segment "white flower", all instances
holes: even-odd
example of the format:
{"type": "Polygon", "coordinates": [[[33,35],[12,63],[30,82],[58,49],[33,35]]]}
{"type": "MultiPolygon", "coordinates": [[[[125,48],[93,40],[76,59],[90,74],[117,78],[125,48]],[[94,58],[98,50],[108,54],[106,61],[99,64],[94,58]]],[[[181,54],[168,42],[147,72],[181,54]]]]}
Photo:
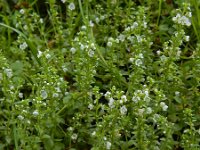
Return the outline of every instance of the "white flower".
{"type": "Polygon", "coordinates": [[[151,107],[147,107],[146,112],[147,114],[151,114],[152,112],[152,108],[151,107]]]}
{"type": "Polygon", "coordinates": [[[84,24],[82,27],[81,25],[81,30],[86,30],[87,28],[84,24]]]}
{"type": "Polygon", "coordinates": [[[79,136],[75,133],[73,133],[71,137],[72,140],[76,140],[78,137],[79,136]]]}
{"type": "Polygon", "coordinates": [[[181,20],[180,18],[180,23],[183,25],[190,26],[191,24],[190,20],[185,16],[182,16],[181,20]]]}
{"type": "Polygon", "coordinates": [[[129,58],[129,62],[132,63],[134,62],[134,58],[129,58]]]}
{"type": "Polygon", "coordinates": [[[11,69],[5,69],[4,71],[9,79],[10,78],[13,76],[13,73],[11,69]]]}
{"type": "Polygon", "coordinates": [[[190,38],[190,36],[185,36],[185,41],[188,42],[190,38]]]}
{"type": "Polygon", "coordinates": [[[28,30],[28,26],[26,25],[25,24],[23,28],[26,30],[28,30]]]}
{"type": "Polygon", "coordinates": [[[142,64],[142,60],[141,59],[137,59],[135,62],[136,67],[137,66],[141,66],[142,64]]]}
{"type": "Polygon", "coordinates": [[[39,21],[42,25],[43,23],[44,22],[42,18],[41,17],[39,21]]]}
{"type": "Polygon", "coordinates": [[[92,27],[94,27],[94,23],[90,20],[89,22],[89,26],[92,27]]]}
{"type": "Polygon", "coordinates": [[[25,119],[24,118],[22,115],[18,115],[18,119],[21,120],[25,119]]]}
{"type": "Polygon", "coordinates": [[[51,56],[48,52],[45,57],[48,59],[52,57],[51,56]]]}
{"type": "Polygon", "coordinates": [[[178,13],[175,17],[172,18],[173,21],[179,24],[189,26],[191,25],[191,21],[189,20],[190,19],[185,16],[180,16],[182,15],[178,13]]]}
{"type": "Polygon", "coordinates": [[[70,50],[72,54],[75,54],[76,50],[73,46],[70,50]]]}
{"type": "Polygon", "coordinates": [[[43,53],[39,50],[38,51],[37,57],[40,58],[41,57],[43,53]]]}
{"type": "Polygon", "coordinates": [[[107,44],[108,47],[111,47],[112,46],[112,42],[109,41],[107,44]]]}
{"type": "Polygon", "coordinates": [[[59,97],[59,94],[57,93],[53,93],[53,97],[55,98],[59,97]]]}
{"type": "Polygon", "coordinates": [[[161,52],[159,49],[156,53],[157,53],[158,56],[159,54],[160,56],[161,52]]]}
{"type": "Polygon", "coordinates": [[[96,23],[99,23],[100,21],[98,17],[96,17],[95,20],[96,23]]]}
{"type": "Polygon", "coordinates": [[[91,111],[94,107],[94,105],[93,104],[89,104],[88,107],[91,111]]]}
{"type": "Polygon", "coordinates": [[[168,107],[164,102],[161,102],[160,105],[161,106],[163,111],[167,111],[168,107]]]}
{"type": "Polygon", "coordinates": [[[122,95],[121,98],[121,99],[123,102],[127,102],[127,98],[126,95],[122,95]]]}
{"type": "Polygon", "coordinates": [[[18,94],[19,98],[23,98],[23,93],[19,92],[21,93],[18,94]]]}
{"type": "Polygon", "coordinates": [[[179,90],[178,92],[177,90],[175,93],[176,96],[179,96],[180,94],[179,90]]]}
{"type": "Polygon", "coordinates": [[[141,53],[137,56],[140,58],[144,58],[144,57],[142,53],[141,53]]]}
{"type": "Polygon", "coordinates": [[[118,39],[123,42],[125,39],[125,35],[121,34],[118,36],[118,39]]]}
{"type": "Polygon", "coordinates": [[[114,104],[114,99],[113,98],[109,98],[109,103],[108,104],[110,108],[114,108],[115,107],[114,104]]]}
{"type": "Polygon", "coordinates": [[[120,111],[122,115],[126,115],[127,111],[127,110],[126,106],[122,106],[121,108],[120,106],[120,111]]]}
{"type": "Polygon", "coordinates": [[[138,115],[143,116],[144,111],[145,111],[143,107],[142,109],[138,109],[138,115]]]}
{"type": "Polygon", "coordinates": [[[40,93],[42,98],[45,99],[49,96],[48,95],[46,91],[45,90],[41,90],[41,92],[40,93]]]}
{"type": "Polygon", "coordinates": [[[133,102],[138,103],[136,102],[140,101],[140,97],[136,96],[133,96],[132,99],[133,102]]]}
{"type": "Polygon", "coordinates": [[[109,150],[111,149],[111,144],[112,146],[111,142],[107,141],[106,144],[106,149],[109,150]]]}
{"type": "Polygon", "coordinates": [[[80,44],[80,49],[83,50],[85,49],[85,46],[82,44],[80,44]]]}
{"type": "Polygon", "coordinates": [[[66,0],[61,0],[63,4],[64,2],[65,4],[66,0]]]}
{"type": "Polygon", "coordinates": [[[20,12],[22,14],[26,13],[25,12],[24,9],[20,9],[19,13],[20,12]]]}
{"type": "Polygon", "coordinates": [[[19,48],[23,50],[25,50],[28,46],[26,42],[25,42],[21,44],[20,44],[19,48]]]}
{"type": "Polygon", "coordinates": [[[130,27],[132,30],[136,28],[137,26],[138,28],[138,23],[136,22],[135,21],[131,27],[130,27]]]}
{"type": "Polygon", "coordinates": [[[36,109],[33,113],[33,114],[35,117],[39,115],[38,109],[37,111],[36,109]]]}
{"type": "Polygon", "coordinates": [[[59,94],[61,91],[60,87],[55,87],[55,89],[59,94]]]}
{"type": "Polygon", "coordinates": [[[75,10],[75,4],[74,3],[70,3],[68,7],[71,11],[74,10],[75,10]]]}
{"type": "Polygon", "coordinates": [[[94,136],[96,135],[96,131],[93,131],[91,135],[94,136]]]}
{"type": "Polygon", "coordinates": [[[109,98],[111,96],[111,92],[108,91],[103,95],[107,98],[109,98]]]}
{"type": "Polygon", "coordinates": [[[89,57],[93,57],[94,56],[94,52],[91,48],[88,52],[89,57]]]}
{"type": "Polygon", "coordinates": [[[67,131],[68,130],[69,131],[73,131],[74,129],[72,127],[68,127],[67,131]]]}

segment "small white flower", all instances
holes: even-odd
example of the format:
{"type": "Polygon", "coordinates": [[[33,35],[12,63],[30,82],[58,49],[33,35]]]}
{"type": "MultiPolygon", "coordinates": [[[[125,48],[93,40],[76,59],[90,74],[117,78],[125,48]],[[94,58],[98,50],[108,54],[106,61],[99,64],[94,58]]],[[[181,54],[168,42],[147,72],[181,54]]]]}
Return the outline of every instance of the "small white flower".
{"type": "Polygon", "coordinates": [[[151,114],[152,112],[152,108],[151,107],[147,107],[146,112],[147,114],[151,114]]]}
{"type": "Polygon", "coordinates": [[[18,119],[21,120],[25,119],[24,118],[22,115],[18,115],[18,119]]]}
{"type": "Polygon", "coordinates": [[[57,93],[53,93],[53,97],[55,98],[59,97],[59,94],[57,93]]]}
{"type": "Polygon", "coordinates": [[[141,53],[137,56],[140,58],[144,58],[144,57],[142,53],[141,53]]]}
{"type": "Polygon", "coordinates": [[[84,30],[84,32],[87,28],[84,24],[82,27],[81,25],[81,30],[84,30]]]}
{"type": "Polygon", "coordinates": [[[95,22],[98,24],[100,21],[101,20],[97,17],[95,18],[95,22]]]}
{"type": "Polygon", "coordinates": [[[26,30],[28,30],[28,26],[26,25],[25,24],[23,28],[26,30]]]}
{"type": "Polygon", "coordinates": [[[19,92],[21,93],[18,94],[19,98],[23,98],[23,93],[19,92]]]}
{"type": "Polygon", "coordinates": [[[109,98],[111,96],[111,92],[108,91],[103,95],[107,98],[109,98]]]}
{"type": "Polygon", "coordinates": [[[90,20],[89,22],[89,26],[92,27],[94,27],[94,23],[90,20]]]}
{"type": "Polygon", "coordinates": [[[107,44],[108,47],[111,47],[112,46],[112,42],[109,41],[107,44]]]}
{"type": "Polygon", "coordinates": [[[127,111],[127,110],[126,106],[122,106],[121,108],[120,106],[120,111],[122,115],[126,115],[127,111]]]}
{"type": "Polygon", "coordinates": [[[138,109],[138,115],[143,116],[144,111],[145,111],[143,107],[142,109],[138,109]]]}
{"type": "Polygon", "coordinates": [[[51,56],[48,52],[45,57],[48,59],[52,57],[51,56]]]}
{"type": "Polygon", "coordinates": [[[147,22],[144,21],[143,23],[143,27],[146,28],[147,28],[147,22]]]}
{"type": "Polygon", "coordinates": [[[137,40],[139,43],[142,42],[143,39],[142,38],[140,35],[136,35],[137,40]]]}
{"type": "Polygon", "coordinates": [[[14,75],[13,74],[12,69],[5,69],[4,71],[9,79],[10,78],[14,75]]]}
{"type": "Polygon", "coordinates": [[[20,9],[19,13],[20,12],[22,14],[26,13],[25,12],[24,9],[20,9]]]}
{"type": "Polygon", "coordinates": [[[121,98],[123,102],[127,102],[127,98],[126,95],[122,95],[121,98]]]}
{"type": "Polygon", "coordinates": [[[161,52],[159,49],[156,53],[157,53],[158,56],[159,54],[160,56],[161,52]]]}
{"type": "Polygon", "coordinates": [[[133,96],[132,99],[133,102],[138,103],[136,102],[140,101],[140,97],[136,96],[133,96]]]}
{"type": "Polygon", "coordinates": [[[38,109],[37,111],[36,109],[33,113],[33,114],[35,117],[39,115],[38,109]]]}
{"type": "Polygon", "coordinates": [[[132,30],[138,27],[138,23],[136,22],[135,21],[131,27],[130,27],[132,30]]]}
{"type": "Polygon", "coordinates": [[[69,71],[67,70],[69,69],[64,66],[62,66],[63,71],[65,72],[69,71]]]}
{"type": "Polygon", "coordinates": [[[44,22],[42,18],[41,17],[39,21],[42,25],[44,22]]]}
{"type": "Polygon", "coordinates": [[[121,34],[118,36],[118,39],[123,42],[125,39],[125,35],[121,34]]]}
{"type": "Polygon", "coordinates": [[[89,104],[88,107],[91,111],[94,107],[94,105],[93,104],[89,104]]]}
{"type": "Polygon", "coordinates": [[[61,91],[60,87],[55,87],[55,89],[59,94],[61,91]]]}
{"type": "Polygon", "coordinates": [[[109,98],[109,103],[108,104],[110,108],[114,108],[115,107],[114,104],[114,99],[113,98],[109,98]]]}
{"type": "Polygon", "coordinates": [[[71,11],[74,10],[75,10],[75,4],[74,3],[70,3],[68,7],[71,11]]]}
{"type": "Polygon", "coordinates": [[[43,53],[39,50],[38,51],[37,57],[40,58],[41,57],[43,53]]]}
{"type": "Polygon", "coordinates": [[[73,46],[70,50],[72,54],[75,54],[76,50],[73,46]]]}
{"type": "Polygon", "coordinates": [[[63,4],[64,2],[65,4],[66,0],[61,0],[63,4]]]}
{"type": "Polygon", "coordinates": [[[48,95],[46,91],[45,90],[41,90],[41,92],[40,93],[42,98],[45,99],[49,96],[48,95]]]}
{"type": "Polygon", "coordinates": [[[85,46],[82,44],[80,44],[80,49],[83,50],[85,49],[85,46]]]}
{"type": "Polygon", "coordinates": [[[106,144],[106,149],[109,150],[111,149],[111,144],[112,146],[111,142],[107,141],[106,144]]]}
{"type": "Polygon", "coordinates": [[[185,36],[185,41],[188,42],[190,38],[190,36],[185,36]]]}
{"type": "Polygon", "coordinates": [[[72,127],[68,127],[67,131],[68,130],[69,131],[73,131],[74,129],[72,127]]]}
{"type": "Polygon", "coordinates": [[[132,63],[133,63],[135,59],[133,58],[129,58],[129,62],[132,63]]]}
{"type": "Polygon", "coordinates": [[[19,48],[23,50],[25,50],[28,46],[26,42],[25,42],[21,44],[20,44],[19,48]]]}
{"type": "Polygon", "coordinates": [[[180,92],[178,91],[176,91],[175,94],[176,96],[180,96],[180,92]]]}
{"type": "Polygon", "coordinates": [[[135,62],[136,67],[137,66],[141,66],[142,64],[142,60],[141,59],[137,59],[135,62]]]}
{"type": "Polygon", "coordinates": [[[96,135],[96,131],[93,131],[91,135],[94,136],[96,135]]]}
{"type": "Polygon", "coordinates": [[[103,15],[99,17],[101,18],[99,19],[104,20],[105,18],[105,16],[103,15]]]}
{"type": "Polygon", "coordinates": [[[72,140],[76,140],[78,137],[79,136],[75,133],[73,133],[71,137],[72,140]]]}
{"type": "Polygon", "coordinates": [[[167,111],[168,107],[164,102],[161,102],[160,105],[161,106],[163,111],[167,111]]]}
{"type": "Polygon", "coordinates": [[[93,57],[94,56],[94,52],[91,48],[88,52],[89,57],[93,57]]]}

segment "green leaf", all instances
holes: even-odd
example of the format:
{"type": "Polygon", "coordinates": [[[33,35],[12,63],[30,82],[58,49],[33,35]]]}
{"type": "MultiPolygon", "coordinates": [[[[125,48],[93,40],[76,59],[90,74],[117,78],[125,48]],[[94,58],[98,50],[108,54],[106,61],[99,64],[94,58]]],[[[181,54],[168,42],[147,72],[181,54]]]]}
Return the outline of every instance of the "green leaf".
{"type": "Polygon", "coordinates": [[[23,71],[23,68],[24,66],[22,62],[17,60],[17,61],[11,64],[11,67],[14,72],[16,75],[20,75],[23,71]]]}

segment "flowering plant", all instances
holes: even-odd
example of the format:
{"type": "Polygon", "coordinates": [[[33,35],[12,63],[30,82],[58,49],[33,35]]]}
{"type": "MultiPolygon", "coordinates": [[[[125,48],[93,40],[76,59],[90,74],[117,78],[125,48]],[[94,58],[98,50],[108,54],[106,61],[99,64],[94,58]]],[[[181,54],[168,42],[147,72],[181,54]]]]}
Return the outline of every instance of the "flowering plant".
{"type": "Polygon", "coordinates": [[[65,0],[56,1],[52,0],[38,1],[31,3],[18,1],[14,4],[4,1],[0,2],[1,15],[0,32],[0,83],[0,149],[49,149],[62,150],[67,149],[116,150],[120,149],[125,150],[130,149],[153,150],[184,149],[193,150],[200,149],[200,139],[199,116],[200,96],[199,92],[200,86],[200,42],[199,35],[200,13],[198,8],[200,4],[194,0],[189,2],[176,0],[172,2],[159,0],[159,4],[153,1],[127,1],[111,0],[98,2],[94,0],[81,1],[65,0]]]}

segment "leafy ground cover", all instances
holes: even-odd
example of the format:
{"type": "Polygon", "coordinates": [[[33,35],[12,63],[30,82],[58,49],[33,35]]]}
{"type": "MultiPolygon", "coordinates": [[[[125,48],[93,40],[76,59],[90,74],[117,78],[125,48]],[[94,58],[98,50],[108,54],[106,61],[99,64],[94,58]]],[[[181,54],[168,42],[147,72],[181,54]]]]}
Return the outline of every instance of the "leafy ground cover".
{"type": "Polygon", "coordinates": [[[0,0],[0,7],[0,142],[0,149],[4,150],[37,150],[41,149],[66,150],[156,150],[200,150],[200,35],[200,0],[161,0],[157,1],[143,0],[108,0],[104,1],[90,0],[9,0],[0,0]]]}

